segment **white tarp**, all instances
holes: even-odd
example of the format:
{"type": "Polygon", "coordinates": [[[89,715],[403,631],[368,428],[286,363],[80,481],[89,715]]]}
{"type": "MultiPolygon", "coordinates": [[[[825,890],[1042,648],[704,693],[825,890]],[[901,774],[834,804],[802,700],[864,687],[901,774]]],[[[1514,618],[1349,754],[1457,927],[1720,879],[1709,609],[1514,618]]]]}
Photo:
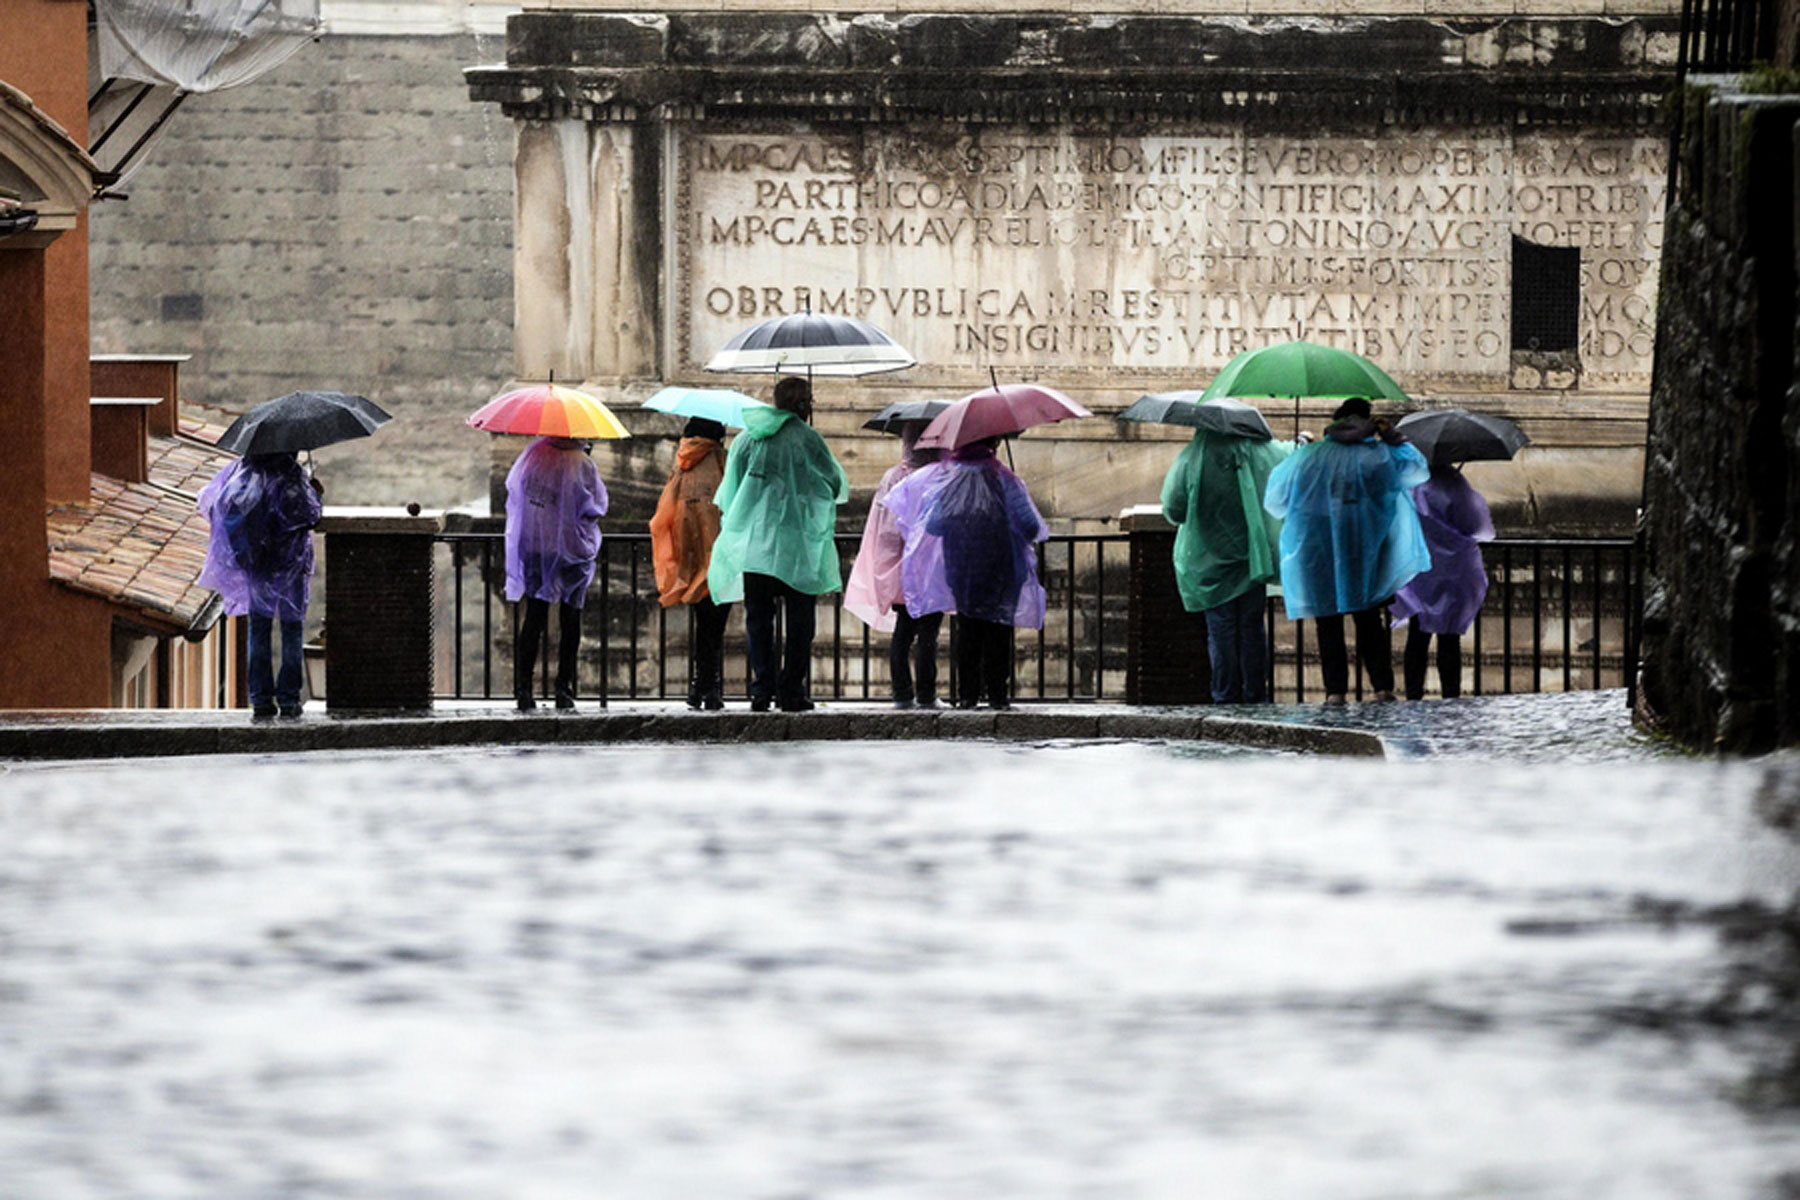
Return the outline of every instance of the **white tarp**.
{"type": "Polygon", "coordinates": [[[318,0],[95,0],[98,48],[102,77],[169,85],[189,93],[210,92],[248,82],[280,64],[321,31],[318,0]]]}

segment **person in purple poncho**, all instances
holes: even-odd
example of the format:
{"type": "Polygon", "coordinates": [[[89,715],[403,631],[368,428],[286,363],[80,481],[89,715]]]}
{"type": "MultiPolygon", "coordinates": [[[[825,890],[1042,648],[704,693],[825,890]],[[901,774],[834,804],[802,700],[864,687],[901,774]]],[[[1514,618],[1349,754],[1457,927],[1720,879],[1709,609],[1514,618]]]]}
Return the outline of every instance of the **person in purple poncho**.
{"type": "Polygon", "coordinates": [[[519,457],[508,474],[505,530],[507,599],[524,605],[515,640],[514,694],[520,712],[536,708],[532,680],[539,644],[547,632],[549,607],[553,602],[559,609],[559,645],[554,697],[557,709],[575,708],[581,611],[601,545],[599,518],[608,511],[608,495],[588,452],[592,444],[559,436],[536,439],[519,457]]]}
{"type": "Polygon", "coordinates": [[[958,447],[949,461],[911,474],[883,502],[894,512],[908,544],[901,575],[909,610],[915,614],[954,611],[957,621],[958,708],[974,708],[984,696],[992,709],[1009,709],[1013,632],[1016,627],[1042,628],[1046,593],[1037,577],[1034,544],[1049,535],[1023,481],[995,458],[998,436],[958,447]]]}
{"type": "Polygon", "coordinates": [[[249,617],[247,690],[255,719],[302,716],[303,639],[314,561],[311,531],[321,518],[323,488],[298,461],[293,452],[249,456],[229,463],[202,489],[196,505],[210,524],[209,548],[198,582],[219,592],[227,615],[249,617]],[[275,623],[280,625],[281,646],[279,674],[272,668],[271,639],[275,623]]]}
{"type": "Polygon", "coordinates": [[[843,606],[874,629],[890,633],[889,662],[894,708],[936,708],[937,647],[943,612],[915,614],[906,602],[902,579],[905,539],[894,514],[883,502],[892,490],[915,471],[939,460],[940,450],[918,448],[915,443],[929,422],[920,420],[900,426],[903,460],[885,473],[874,494],[859,551],[845,589],[843,606]]]}
{"type": "Polygon", "coordinates": [[[1422,700],[1431,638],[1437,637],[1437,669],[1442,697],[1455,698],[1461,695],[1462,660],[1460,639],[1479,614],[1490,583],[1479,545],[1496,535],[1487,503],[1454,465],[1432,465],[1429,478],[1412,493],[1432,565],[1398,591],[1392,610],[1395,625],[1406,624],[1408,632],[1403,655],[1403,689],[1407,700],[1422,700]]]}

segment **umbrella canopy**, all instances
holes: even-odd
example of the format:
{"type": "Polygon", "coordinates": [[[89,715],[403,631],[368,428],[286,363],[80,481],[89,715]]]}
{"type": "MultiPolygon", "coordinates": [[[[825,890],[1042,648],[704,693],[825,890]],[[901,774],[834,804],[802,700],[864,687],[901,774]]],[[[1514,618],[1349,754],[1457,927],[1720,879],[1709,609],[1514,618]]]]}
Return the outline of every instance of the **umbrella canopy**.
{"type": "Polygon", "coordinates": [[[990,386],[963,398],[933,419],[916,443],[919,448],[956,448],[991,437],[1016,433],[1033,426],[1092,415],[1089,411],[1059,391],[1042,385],[1022,383],[990,386]]]}
{"type": "Polygon", "coordinates": [[[1160,423],[1197,427],[1216,433],[1265,441],[1273,439],[1273,432],[1266,420],[1255,407],[1233,398],[1225,397],[1202,401],[1198,390],[1145,395],[1117,415],[1119,420],[1160,423]]]}
{"type": "Polygon", "coordinates": [[[742,392],[728,389],[711,389],[671,386],[662,389],[642,403],[641,407],[674,415],[707,419],[732,427],[741,428],[745,425],[744,413],[747,408],[766,408],[771,406],[742,392]]]}
{"type": "Polygon", "coordinates": [[[766,319],[739,332],[705,365],[708,371],[727,372],[780,373],[837,376],[857,376],[907,368],[915,364],[916,359],[885,332],[866,322],[851,317],[807,312],[766,319]]]}
{"type": "Polygon", "coordinates": [[[465,420],[468,425],[494,433],[591,439],[613,439],[630,437],[629,432],[603,403],[586,393],[556,383],[533,385],[504,393],[485,404],[465,420]]]}
{"type": "Polygon", "coordinates": [[[1503,417],[1474,413],[1458,408],[1414,412],[1401,419],[1397,426],[1433,465],[1445,465],[1457,462],[1510,459],[1530,440],[1515,422],[1503,417]]]}
{"type": "Polygon", "coordinates": [[[1245,351],[1233,358],[1204,391],[1203,399],[1261,397],[1328,399],[1368,398],[1406,402],[1408,397],[1389,376],[1371,361],[1352,352],[1298,340],[1245,351]]]}
{"type": "Polygon", "coordinates": [[[293,392],[257,405],[238,418],[219,439],[218,447],[244,456],[306,450],[366,436],[391,419],[390,415],[365,397],[330,391],[293,392]]]}
{"type": "Polygon", "coordinates": [[[863,423],[863,428],[899,435],[907,424],[920,422],[928,422],[953,405],[953,401],[934,399],[894,402],[863,423]]]}

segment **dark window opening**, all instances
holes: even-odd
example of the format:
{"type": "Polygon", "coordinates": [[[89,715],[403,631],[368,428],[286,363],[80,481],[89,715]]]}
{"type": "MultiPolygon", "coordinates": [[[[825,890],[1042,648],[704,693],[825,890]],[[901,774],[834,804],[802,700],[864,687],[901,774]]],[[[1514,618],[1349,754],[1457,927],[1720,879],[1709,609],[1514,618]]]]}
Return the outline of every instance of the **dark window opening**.
{"type": "Polygon", "coordinates": [[[1580,249],[1540,246],[1515,236],[1512,241],[1512,351],[1545,352],[1572,351],[1578,348],[1580,288],[1580,249]]]}
{"type": "Polygon", "coordinates": [[[161,298],[162,318],[167,321],[196,321],[204,318],[204,298],[202,294],[189,293],[165,295],[161,298]]]}

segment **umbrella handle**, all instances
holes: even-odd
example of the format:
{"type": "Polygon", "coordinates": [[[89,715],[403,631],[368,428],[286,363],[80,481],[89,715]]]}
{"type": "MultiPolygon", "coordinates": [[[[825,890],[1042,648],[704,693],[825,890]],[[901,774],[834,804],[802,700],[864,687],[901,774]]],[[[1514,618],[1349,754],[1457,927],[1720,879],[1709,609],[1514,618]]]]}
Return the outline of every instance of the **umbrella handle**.
{"type": "Polygon", "coordinates": [[[989,367],[990,375],[990,383],[993,389],[998,392],[997,372],[991,362],[989,367]]]}

